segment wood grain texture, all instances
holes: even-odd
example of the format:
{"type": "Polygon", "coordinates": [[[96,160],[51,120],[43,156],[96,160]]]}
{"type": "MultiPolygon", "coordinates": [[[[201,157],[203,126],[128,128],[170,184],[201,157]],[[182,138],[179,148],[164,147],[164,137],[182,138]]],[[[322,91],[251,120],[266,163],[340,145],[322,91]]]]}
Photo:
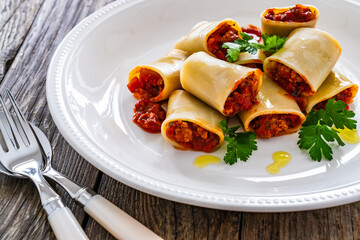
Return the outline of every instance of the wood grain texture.
{"type": "Polygon", "coordinates": [[[25,38],[27,34],[30,27],[34,20],[43,0],[8,0],[4,1],[0,1],[0,45],[0,81],[2,80],[7,70],[10,66],[25,38]]]}
{"type": "MultiPolygon", "coordinates": [[[[360,239],[360,202],[337,207],[312,211],[281,213],[248,213],[216,210],[192,206],[162,199],[136,190],[121,183],[102,173],[91,165],[72,149],[57,130],[47,106],[45,89],[46,75],[51,58],[62,39],[78,22],[96,10],[113,1],[111,0],[5,0],[0,2],[0,92],[7,88],[13,92],[26,116],[44,131],[50,140],[54,151],[53,166],[70,178],[84,185],[91,187],[149,228],[166,239],[195,239],[227,239],[231,240],[266,239],[360,239]]],[[[29,181],[0,175],[0,239],[21,239],[42,240],[55,239],[47,221],[47,217],[41,206],[39,197],[33,184],[29,181]]],[[[51,183],[64,199],[91,239],[108,240],[115,239],[95,222],[78,206],[74,203],[66,193],[55,184],[51,183]]]]}
{"type": "MultiPolygon", "coordinates": [[[[93,5],[96,1],[45,1],[27,0],[29,1],[15,1],[0,5],[4,10],[13,12],[3,16],[0,26],[4,25],[0,37],[2,41],[2,52],[1,59],[3,75],[0,88],[2,92],[6,88],[11,90],[28,119],[32,121],[44,131],[51,141],[54,151],[54,167],[76,181],[84,185],[95,187],[98,177],[101,177],[101,173],[82,158],[68,145],[58,132],[47,107],[45,91],[46,74],[52,55],[63,38],[78,22],[90,13],[93,5]],[[21,30],[17,34],[13,34],[17,30],[21,30]]],[[[47,217],[41,206],[36,189],[29,181],[20,180],[0,175],[2,182],[1,195],[5,196],[2,200],[1,205],[0,220],[7,223],[0,226],[0,239],[55,239],[47,221],[47,217]]],[[[63,190],[53,184],[56,189],[81,223],[84,224],[87,218],[83,210],[73,202],[63,190]]]]}

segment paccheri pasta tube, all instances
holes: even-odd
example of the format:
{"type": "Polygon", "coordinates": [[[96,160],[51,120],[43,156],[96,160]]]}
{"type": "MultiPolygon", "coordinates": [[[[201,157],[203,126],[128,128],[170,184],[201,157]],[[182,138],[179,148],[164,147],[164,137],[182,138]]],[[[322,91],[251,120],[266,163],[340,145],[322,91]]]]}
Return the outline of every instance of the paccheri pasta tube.
{"type": "Polygon", "coordinates": [[[254,105],[249,111],[241,112],[240,111],[239,116],[243,123],[245,131],[254,131],[259,138],[268,138],[293,133],[300,129],[301,125],[305,120],[305,116],[302,112],[293,98],[264,74],[263,77],[263,84],[257,96],[259,103],[258,105],[254,105]]]}
{"type": "Polygon", "coordinates": [[[210,152],[223,143],[224,135],[220,127],[219,122],[226,119],[221,114],[187,92],[183,90],[176,90],[171,94],[169,99],[166,118],[162,125],[161,130],[163,138],[177,148],[185,150],[188,149],[210,152]]]}
{"type": "Polygon", "coordinates": [[[316,24],[319,17],[319,12],[317,8],[309,5],[305,6],[298,4],[295,6],[279,8],[273,8],[267,9],[260,14],[261,21],[262,33],[270,35],[284,36],[288,36],[294,29],[304,27],[308,27],[315,28],[316,24]]]}
{"type": "Polygon", "coordinates": [[[204,52],[199,52],[190,56],[184,63],[181,71],[180,80],[183,88],[214,108],[226,116],[234,116],[237,112],[249,109],[253,105],[257,103],[256,96],[262,84],[262,71],[258,69],[250,68],[226,62],[213,57],[204,52]]]}
{"type": "Polygon", "coordinates": [[[355,96],[358,90],[358,86],[343,75],[337,71],[332,71],[318,90],[316,94],[308,99],[308,105],[305,112],[309,113],[314,107],[314,110],[323,109],[325,108],[326,103],[328,99],[332,98],[336,100],[343,100],[346,104],[350,104],[355,96]]]}
{"type": "Polygon", "coordinates": [[[337,40],[327,33],[319,29],[307,28],[298,28],[293,31],[281,49],[266,59],[264,63],[264,72],[278,84],[295,97],[299,95],[310,96],[314,95],[329,74],[336,63],[341,53],[341,48],[337,40]]]}
{"type": "Polygon", "coordinates": [[[127,86],[132,93],[136,99],[148,99],[153,102],[158,102],[167,99],[173,90],[181,88],[180,79],[180,70],[184,61],[189,55],[185,52],[177,49],[173,49],[164,57],[150,64],[138,66],[131,70],[129,74],[129,82],[127,86]]]}
{"type": "Polygon", "coordinates": [[[251,54],[247,52],[244,52],[240,53],[238,59],[234,64],[237,64],[245,66],[254,68],[258,68],[262,69],[263,64],[264,60],[265,62],[266,56],[263,51],[259,50],[258,50],[256,54],[251,54]]]}
{"type": "Polygon", "coordinates": [[[175,45],[175,49],[179,49],[187,52],[191,54],[196,52],[203,51],[222,60],[226,60],[227,50],[221,47],[224,42],[233,42],[234,40],[239,38],[239,33],[241,33],[241,29],[237,23],[237,22],[231,19],[224,19],[226,20],[210,22],[204,21],[199,23],[195,25],[189,33],[181,38],[175,45]]]}

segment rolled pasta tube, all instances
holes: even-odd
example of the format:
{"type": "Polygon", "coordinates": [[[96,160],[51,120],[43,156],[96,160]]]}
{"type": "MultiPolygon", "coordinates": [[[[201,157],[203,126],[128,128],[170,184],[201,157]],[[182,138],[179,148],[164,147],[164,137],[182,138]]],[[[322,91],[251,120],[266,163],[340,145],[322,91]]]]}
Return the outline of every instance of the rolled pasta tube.
{"type": "Polygon", "coordinates": [[[343,100],[346,104],[350,104],[357,93],[358,89],[358,85],[357,85],[343,75],[337,71],[332,71],[328,76],[315,95],[308,98],[308,105],[305,112],[309,113],[313,108],[316,110],[325,108],[326,103],[328,99],[332,98],[336,100],[343,100]]]}
{"type": "Polygon", "coordinates": [[[204,21],[197,23],[188,34],[184,36],[176,43],[174,48],[182,50],[187,52],[191,54],[196,52],[203,51],[213,56],[226,61],[227,50],[221,47],[224,42],[232,42],[239,37],[239,33],[241,33],[241,29],[236,21],[229,19],[225,19],[221,21],[214,21],[210,22],[204,21]]]}
{"type": "Polygon", "coordinates": [[[171,94],[169,99],[166,118],[161,127],[161,132],[164,139],[175,147],[179,149],[185,150],[189,149],[210,152],[223,143],[224,135],[219,124],[220,121],[226,119],[222,115],[189,93],[183,90],[176,90],[171,94]]]}
{"type": "Polygon", "coordinates": [[[226,62],[213,57],[204,52],[199,52],[192,55],[185,61],[181,72],[180,79],[183,88],[217,110],[225,116],[234,116],[237,112],[249,109],[252,105],[257,103],[256,96],[261,86],[262,80],[262,71],[258,69],[250,68],[226,62]]]}
{"type": "Polygon", "coordinates": [[[254,55],[247,52],[243,52],[239,54],[238,60],[235,62],[232,63],[237,64],[249,67],[257,67],[262,69],[263,64],[264,60],[265,62],[266,56],[263,51],[259,50],[258,50],[256,54],[254,54],[254,55]]]}
{"type": "Polygon", "coordinates": [[[269,77],[264,74],[263,77],[263,84],[257,96],[259,103],[258,105],[254,105],[249,111],[240,112],[239,116],[244,126],[245,131],[254,131],[259,138],[268,138],[293,133],[300,129],[301,125],[305,120],[305,116],[302,112],[293,98],[285,91],[272,81],[269,77]]]}
{"type": "Polygon", "coordinates": [[[153,102],[158,102],[167,99],[173,90],[181,88],[180,79],[180,70],[184,61],[188,56],[187,52],[176,49],[173,49],[165,56],[150,64],[137,66],[129,72],[129,82],[127,86],[134,96],[138,100],[143,98],[148,99],[153,102]]]}
{"type": "Polygon", "coordinates": [[[314,95],[329,74],[336,63],[341,53],[341,48],[337,40],[327,33],[321,30],[312,28],[297,28],[289,36],[283,47],[278,51],[266,59],[264,63],[264,72],[277,83],[281,86],[290,94],[294,96],[300,95],[309,96],[314,95]]]}
{"type": "MultiPolygon", "coordinates": [[[[265,33],[269,35],[275,35],[283,37],[289,35],[294,29],[299,28],[306,27],[313,28],[315,27],[319,17],[319,10],[314,6],[308,5],[304,6],[300,5],[300,9],[303,8],[307,8],[310,10],[314,17],[312,20],[306,21],[307,15],[303,15],[302,19],[295,20],[291,21],[282,18],[282,20],[275,20],[266,18],[270,11],[275,15],[284,13],[289,10],[294,12],[299,5],[295,5],[297,6],[292,6],[279,8],[275,8],[267,9],[262,12],[260,16],[261,22],[262,33],[265,33]]],[[[296,16],[295,14],[291,14],[291,16],[296,16]]]]}

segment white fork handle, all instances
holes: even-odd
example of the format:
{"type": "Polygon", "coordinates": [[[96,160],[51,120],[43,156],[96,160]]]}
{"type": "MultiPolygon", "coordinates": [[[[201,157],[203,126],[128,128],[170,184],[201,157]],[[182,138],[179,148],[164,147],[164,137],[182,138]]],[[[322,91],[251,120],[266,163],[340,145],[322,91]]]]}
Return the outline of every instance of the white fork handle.
{"type": "Polygon", "coordinates": [[[118,239],[127,240],[137,240],[141,239],[152,240],[161,240],[162,238],[160,237],[133,218],[109,201],[100,195],[95,195],[85,204],[84,209],[89,215],[93,218],[115,237],[118,239]]]}
{"type": "Polygon", "coordinates": [[[48,216],[48,219],[55,235],[58,240],[68,240],[72,239],[81,240],[88,240],[88,238],[80,225],[74,216],[71,212],[67,207],[65,207],[57,209],[48,216]]]}

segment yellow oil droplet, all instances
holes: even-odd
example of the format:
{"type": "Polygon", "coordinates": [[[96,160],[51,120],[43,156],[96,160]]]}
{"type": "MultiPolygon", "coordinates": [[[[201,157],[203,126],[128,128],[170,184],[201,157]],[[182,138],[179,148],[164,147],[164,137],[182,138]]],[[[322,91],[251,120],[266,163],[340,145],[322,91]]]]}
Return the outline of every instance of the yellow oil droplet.
{"type": "Polygon", "coordinates": [[[198,168],[202,168],[206,167],[211,164],[217,164],[221,162],[221,159],[219,157],[212,155],[201,155],[197,157],[196,157],[193,162],[193,165],[198,168]]]}
{"type": "Polygon", "coordinates": [[[273,153],[272,158],[274,162],[275,163],[273,163],[266,167],[266,171],[271,174],[277,174],[279,173],[281,168],[285,167],[290,161],[291,160],[291,156],[289,153],[282,151],[278,151],[273,153]]]}
{"type": "Polygon", "coordinates": [[[349,144],[356,144],[360,142],[360,138],[358,133],[356,129],[351,130],[345,127],[344,129],[339,129],[335,128],[339,133],[340,138],[345,142],[349,144]]]}

